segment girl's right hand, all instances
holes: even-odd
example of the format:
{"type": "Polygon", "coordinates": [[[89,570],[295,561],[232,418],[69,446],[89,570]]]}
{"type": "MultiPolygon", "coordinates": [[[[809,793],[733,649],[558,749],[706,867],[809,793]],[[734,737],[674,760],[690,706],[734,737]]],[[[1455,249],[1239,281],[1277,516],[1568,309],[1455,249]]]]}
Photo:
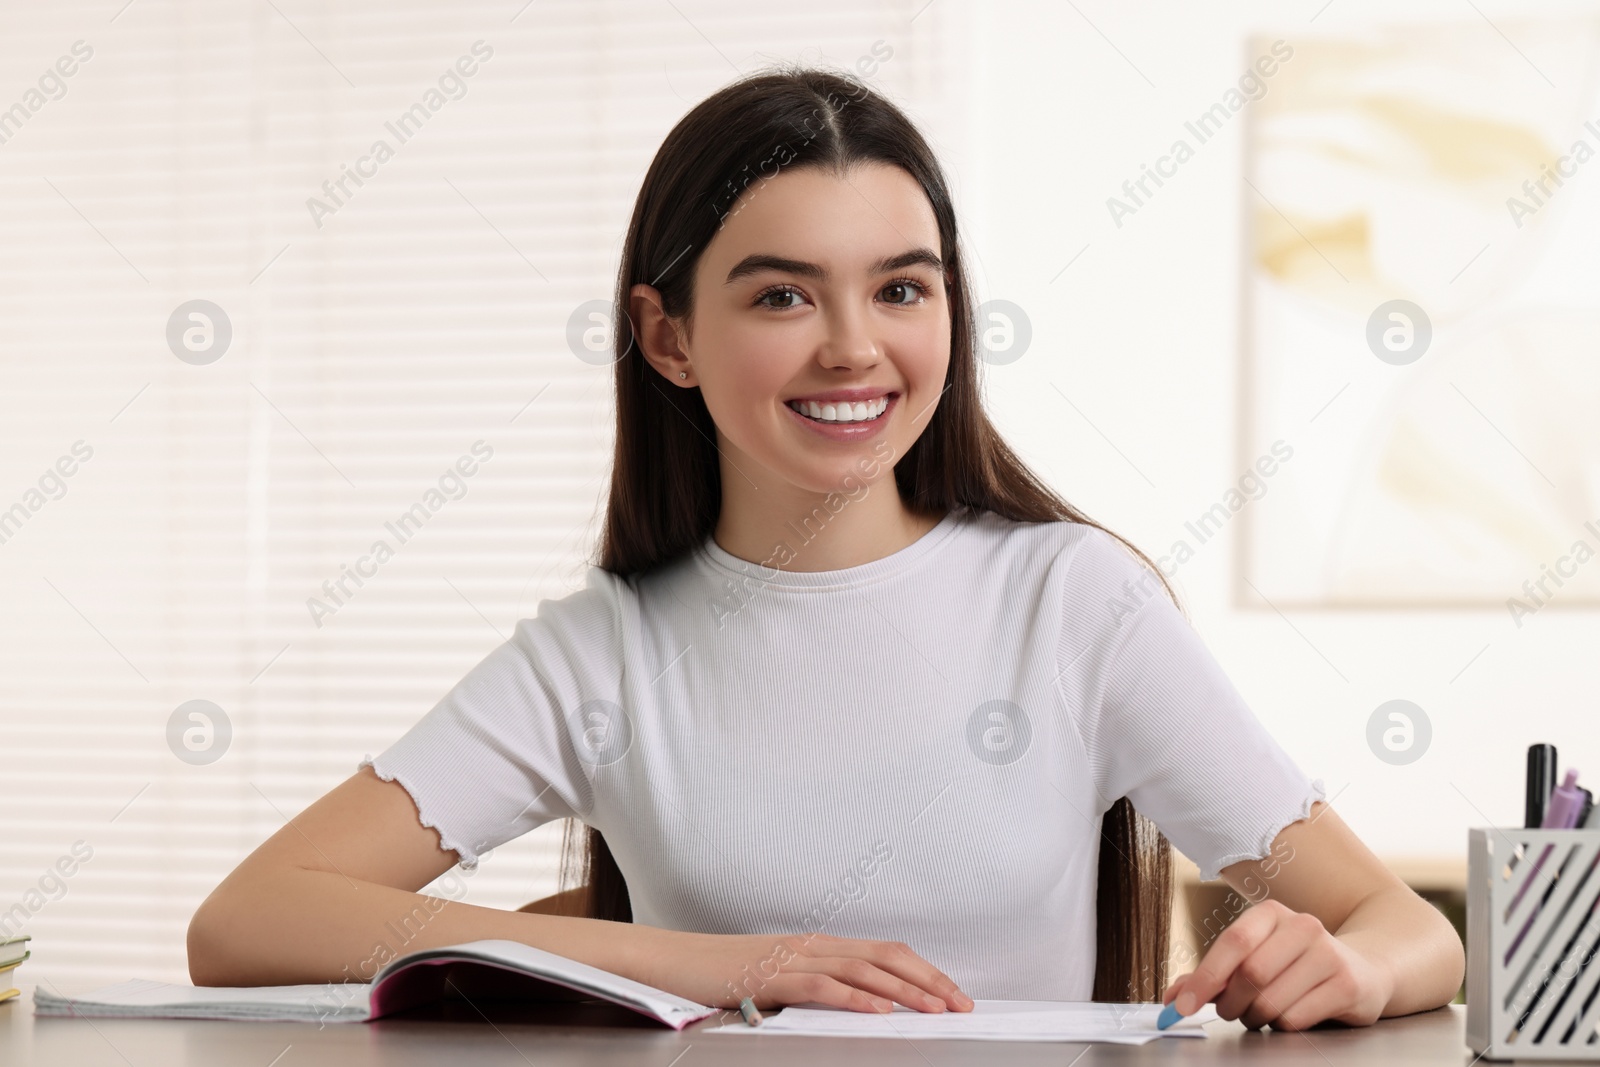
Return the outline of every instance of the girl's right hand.
{"type": "Polygon", "coordinates": [[[639,981],[708,1006],[737,1009],[742,998],[749,995],[759,1009],[811,1002],[856,1011],[887,1012],[897,1003],[922,1012],[970,1011],[974,1005],[953,980],[902,943],[838,937],[830,935],[734,935],[704,934],[639,926],[639,981]]]}

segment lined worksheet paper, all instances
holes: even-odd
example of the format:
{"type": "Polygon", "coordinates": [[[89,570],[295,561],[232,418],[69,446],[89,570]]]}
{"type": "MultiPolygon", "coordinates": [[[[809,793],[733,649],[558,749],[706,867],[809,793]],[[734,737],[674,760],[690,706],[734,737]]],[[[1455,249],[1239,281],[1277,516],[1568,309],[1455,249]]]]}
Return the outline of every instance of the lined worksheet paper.
{"type": "Polygon", "coordinates": [[[926,1013],[896,1005],[892,1012],[879,1014],[831,1008],[787,1007],[755,1027],[739,1022],[708,1031],[717,1033],[798,1034],[812,1036],[927,1038],[1141,1044],[1164,1037],[1207,1037],[1204,1024],[1219,1018],[1211,1004],[1162,1032],[1155,1027],[1163,1005],[1072,1002],[977,1000],[971,1012],[926,1013]]]}

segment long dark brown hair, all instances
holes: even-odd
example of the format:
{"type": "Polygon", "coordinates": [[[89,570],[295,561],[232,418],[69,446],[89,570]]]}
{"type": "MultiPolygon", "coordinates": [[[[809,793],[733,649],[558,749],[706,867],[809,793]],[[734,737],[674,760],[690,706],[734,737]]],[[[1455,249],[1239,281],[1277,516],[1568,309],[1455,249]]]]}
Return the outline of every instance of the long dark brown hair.
{"type": "MultiPolygon", "coordinates": [[[[936,517],[962,506],[1025,522],[1075,522],[1105,529],[1053,492],[1014,454],[990,423],[980,403],[973,310],[951,198],[935,155],[903,111],[852,76],[805,67],[783,67],[743,78],[707,98],[676,123],[655,156],[636,199],[617,278],[614,325],[616,434],[608,506],[596,565],[623,578],[640,574],[693,550],[710,536],[720,513],[721,491],[715,427],[699,390],[665,386],[635,343],[627,312],[630,288],[641,281],[657,288],[668,316],[690,318],[696,262],[746,188],[785,170],[811,166],[842,175],[853,163],[879,163],[900,167],[919,182],[937,218],[951,314],[951,345],[945,390],[925,430],[894,468],[895,486],[908,509],[936,517]]],[[[1164,835],[1123,796],[1104,815],[1100,837],[1095,1000],[1115,1002],[1154,1001],[1165,987],[1172,893],[1171,847],[1164,835]]],[[[576,915],[632,922],[627,885],[601,833],[570,819],[563,842],[563,884],[577,890],[576,915]]],[[[1160,578],[1160,572],[1136,546],[1117,538],[1160,578]]]]}

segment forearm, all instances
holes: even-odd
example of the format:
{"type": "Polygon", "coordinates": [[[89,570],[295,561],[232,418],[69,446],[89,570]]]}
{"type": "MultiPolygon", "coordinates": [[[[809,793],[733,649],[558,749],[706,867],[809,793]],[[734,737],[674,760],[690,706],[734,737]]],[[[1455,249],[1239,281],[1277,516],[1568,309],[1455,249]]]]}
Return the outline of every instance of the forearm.
{"type": "Polygon", "coordinates": [[[191,923],[188,938],[190,975],[197,985],[260,985],[366,981],[387,961],[410,952],[483,939],[512,939],[617,973],[632,976],[647,929],[627,923],[499,910],[446,900],[320,870],[293,868],[266,872],[238,870],[204,902],[191,923]]]}
{"type": "Polygon", "coordinates": [[[1387,972],[1392,978],[1391,996],[1380,1015],[1390,1017],[1431,1009],[1450,1002],[1460,987],[1466,963],[1461,939],[1446,917],[1404,885],[1385,888],[1364,899],[1334,934],[1337,938],[1387,972]]]}

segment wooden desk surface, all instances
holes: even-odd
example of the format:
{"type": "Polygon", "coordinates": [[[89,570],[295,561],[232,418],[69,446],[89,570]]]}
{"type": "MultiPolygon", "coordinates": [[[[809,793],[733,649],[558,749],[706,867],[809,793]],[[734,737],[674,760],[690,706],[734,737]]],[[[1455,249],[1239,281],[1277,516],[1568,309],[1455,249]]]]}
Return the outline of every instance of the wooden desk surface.
{"type": "Polygon", "coordinates": [[[1247,1031],[1238,1021],[1209,1023],[1207,1039],[1165,1039],[1142,1046],[1004,1042],[923,1041],[916,1044],[882,1039],[837,1039],[701,1033],[717,1016],[678,1034],[607,1004],[487,1008],[488,1016],[460,1003],[370,1024],[316,1024],[157,1020],[88,1020],[33,1017],[31,986],[23,986],[23,996],[0,1006],[0,1062],[11,1067],[146,1067],[310,1067],[334,1065],[474,1063],[507,1067],[648,1064],[654,1067],[724,1065],[881,1064],[920,1067],[1093,1064],[1252,1063],[1322,1067],[1380,1062],[1390,1067],[1461,1066],[1473,1059],[1464,1042],[1464,1008],[1450,1006],[1361,1028],[1333,1027],[1302,1032],[1247,1031]]]}

